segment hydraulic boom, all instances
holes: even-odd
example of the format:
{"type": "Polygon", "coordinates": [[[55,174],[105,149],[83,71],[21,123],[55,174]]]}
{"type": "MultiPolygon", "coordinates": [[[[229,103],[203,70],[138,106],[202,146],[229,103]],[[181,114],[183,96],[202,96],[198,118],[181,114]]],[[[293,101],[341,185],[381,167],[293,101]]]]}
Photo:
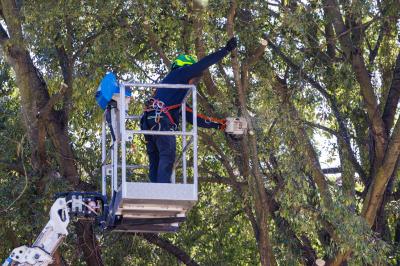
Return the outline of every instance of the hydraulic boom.
{"type": "Polygon", "coordinates": [[[3,264],[3,266],[12,266],[16,265],[29,266],[33,265],[38,266],[47,266],[53,262],[53,256],[57,249],[69,233],[67,229],[70,222],[71,216],[80,219],[89,219],[97,221],[102,226],[104,226],[108,208],[105,198],[100,194],[96,193],[78,192],[60,193],[50,209],[50,219],[32,246],[22,246],[14,249],[3,264]]]}

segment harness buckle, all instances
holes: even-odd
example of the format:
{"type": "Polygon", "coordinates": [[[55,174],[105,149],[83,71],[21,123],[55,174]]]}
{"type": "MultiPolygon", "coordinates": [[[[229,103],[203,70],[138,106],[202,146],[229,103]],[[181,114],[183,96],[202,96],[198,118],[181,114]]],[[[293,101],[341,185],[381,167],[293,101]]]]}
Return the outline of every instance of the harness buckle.
{"type": "Polygon", "coordinates": [[[161,119],[161,114],[164,113],[167,117],[172,125],[174,125],[173,130],[177,130],[177,125],[174,120],[169,111],[176,108],[180,106],[180,104],[170,106],[166,106],[164,102],[154,98],[149,98],[145,103],[145,107],[144,111],[147,112],[154,111],[155,113],[155,121],[158,125],[159,124],[161,119]]]}

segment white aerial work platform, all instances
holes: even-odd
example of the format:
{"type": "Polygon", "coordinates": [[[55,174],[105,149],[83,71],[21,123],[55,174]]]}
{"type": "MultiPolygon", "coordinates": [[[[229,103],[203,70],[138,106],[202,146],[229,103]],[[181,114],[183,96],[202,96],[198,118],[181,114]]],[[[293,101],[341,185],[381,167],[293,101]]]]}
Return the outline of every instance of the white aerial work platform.
{"type": "MultiPolygon", "coordinates": [[[[179,229],[179,224],[185,220],[187,213],[197,201],[198,197],[197,138],[197,114],[196,87],[192,85],[172,84],[150,84],[126,83],[120,82],[119,87],[119,94],[115,94],[113,98],[117,103],[117,108],[111,108],[111,122],[115,138],[110,137],[107,133],[106,120],[104,116],[102,127],[102,194],[111,200],[107,227],[113,231],[130,232],[173,232],[179,229]],[[173,183],[150,183],[147,178],[140,182],[128,182],[126,173],[139,169],[147,168],[146,166],[130,164],[127,160],[127,143],[132,142],[135,136],[140,134],[157,135],[169,135],[182,136],[182,148],[181,157],[176,156],[182,161],[181,178],[176,178],[174,173],[171,179],[173,183]],[[181,128],[174,131],[162,131],[140,130],[140,128],[129,128],[129,126],[135,125],[138,127],[138,123],[132,123],[131,120],[140,120],[140,115],[129,115],[129,104],[134,104],[142,107],[146,91],[153,90],[162,88],[187,89],[187,94],[181,106],[182,121],[181,128]],[[192,97],[193,125],[189,132],[186,127],[186,101],[192,97]],[[191,155],[193,165],[189,168],[186,155],[191,155]],[[133,91],[130,99],[125,97],[127,88],[133,91]]],[[[135,178],[134,172],[130,178],[135,178]]]]}
{"type": "MultiPolygon", "coordinates": [[[[22,246],[14,249],[8,258],[4,261],[3,266],[21,265],[30,266],[46,266],[54,262],[53,255],[68,234],[67,227],[72,219],[83,219],[92,221],[101,228],[119,232],[175,232],[186,218],[186,214],[197,201],[198,180],[197,159],[197,129],[196,88],[192,85],[141,84],[131,83],[120,83],[118,96],[115,108],[105,109],[111,116],[110,134],[107,134],[106,125],[106,119],[103,119],[102,128],[102,191],[101,195],[97,192],[59,192],[50,212],[50,219],[32,246],[22,246]],[[162,135],[171,135],[182,136],[182,153],[179,159],[182,163],[182,178],[171,177],[173,183],[127,182],[127,170],[147,169],[147,166],[128,164],[126,144],[134,140],[134,136],[139,134],[162,135]],[[140,115],[129,115],[125,95],[125,88],[135,89],[134,97],[140,99],[141,93],[153,88],[166,88],[189,89],[182,104],[182,125],[180,131],[147,131],[127,127],[135,124],[129,120],[140,120],[140,115]],[[188,96],[192,96],[193,110],[193,125],[190,131],[186,131],[186,103],[188,96]],[[188,167],[186,156],[189,150],[192,152],[191,157],[193,165],[188,167]],[[190,169],[191,176],[187,175],[190,169]]],[[[109,79],[107,85],[112,84],[115,80],[109,79]]],[[[179,161],[175,161],[174,167],[178,165],[179,161]]]]}
{"type": "MultiPolygon", "coordinates": [[[[118,82],[115,74],[109,72],[102,80],[96,93],[96,100],[100,107],[105,111],[102,124],[102,193],[75,191],[56,193],[56,200],[50,210],[50,219],[32,246],[23,246],[15,248],[1,266],[23,265],[30,266],[46,266],[54,262],[53,255],[68,234],[67,228],[71,220],[77,220],[82,219],[91,221],[102,229],[106,229],[118,232],[173,232],[177,231],[181,222],[185,221],[187,213],[198,200],[197,115],[197,106],[196,89],[195,85],[171,84],[144,84],[128,82],[124,83],[118,82]],[[181,152],[174,163],[171,183],[149,183],[147,176],[138,182],[140,175],[135,171],[148,168],[147,166],[132,164],[127,158],[131,158],[127,152],[127,143],[134,142],[134,135],[168,135],[180,137],[182,141],[181,152]],[[139,124],[134,120],[140,120],[140,115],[129,115],[129,102],[135,103],[136,110],[140,108],[147,96],[152,95],[151,90],[157,89],[182,89],[186,91],[182,104],[173,106],[181,109],[182,122],[180,127],[173,131],[139,130],[139,124]],[[190,131],[186,129],[186,103],[192,97],[192,120],[193,124],[190,131]],[[187,156],[193,163],[189,166],[187,156]],[[175,171],[181,161],[182,167],[175,171]],[[110,129],[107,135],[107,123],[110,129]]],[[[228,117],[222,123],[226,126],[225,132],[235,140],[247,132],[247,121],[243,118],[228,117]]],[[[159,102],[153,101],[153,108],[160,111],[155,117],[162,113],[167,114],[168,110],[159,102]]]]}
{"type": "MultiPolygon", "coordinates": [[[[197,110],[196,87],[192,85],[170,84],[158,84],[118,83],[114,74],[109,73],[103,79],[96,94],[96,100],[101,107],[106,110],[102,124],[102,193],[77,191],[56,193],[57,198],[50,211],[50,219],[32,246],[22,246],[14,249],[5,261],[2,266],[20,265],[33,266],[47,266],[54,261],[52,256],[64,239],[68,234],[67,227],[70,222],[70,218],[90,220],[101,228],[119,232],[175,232],[186,218],[187,213],[198,200],[197,135],[197,110]],[[181,154],[174,163],[174,171],[171,178],[172,183],[155,183],[145,182],[147,177],[137,182],[139,175],[131,171],[148,168],[147,166],[131,164],[127,160],[127,143],[134,141],[134,136],[143,134],[180,136],[182,140],[181,154]],[[140,106],[146,98],[144,94],[150,95],[149,90],[157,88],[187,89],[187,93],[180,107],[182,118],[181,128],[174,131],[162,131],[140,130],[137,122],[131,122],[140,119],[139,115],[130,115],[128,106],[129,102],[140,106]],[[192,116],[193,125],[190,131],[186,129],[186,102],[192,97],[192,116]],[[182,166],[179,170],[180,177],[176,177],[176,168],[181,161],[182,166]],[[192,167],[188,166],[188,156],[192,161],[192,167]],[[133,94],[129,92],[126,98],[126,89],[133,90],[133,94]],[[110,129],[107,135],[107,123],[110,129]]],[[[247,121],[243,118],[227,117],[225,133],[237,137],[245,134],[247,130],[247,121]]]]}

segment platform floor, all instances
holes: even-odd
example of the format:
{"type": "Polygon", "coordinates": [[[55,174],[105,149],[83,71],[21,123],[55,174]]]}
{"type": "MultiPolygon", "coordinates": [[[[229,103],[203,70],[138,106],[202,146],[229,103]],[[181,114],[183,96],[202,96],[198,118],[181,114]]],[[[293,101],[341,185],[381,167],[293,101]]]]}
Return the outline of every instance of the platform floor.
{"type": "Polygon", "coordinates": [[[113,207],[113,212],[116,218],[114,221],[114,227],[113,231],[128,232],[174,232],[178,230],[179,224],[185,220],[187,213],[197,201],[197,195],[194,191],[194,185],[190,184],[172,184],[150,183],[145,183],[127,182],[127,194],[123,197],[121,189],[117,193],[113,207]]]}

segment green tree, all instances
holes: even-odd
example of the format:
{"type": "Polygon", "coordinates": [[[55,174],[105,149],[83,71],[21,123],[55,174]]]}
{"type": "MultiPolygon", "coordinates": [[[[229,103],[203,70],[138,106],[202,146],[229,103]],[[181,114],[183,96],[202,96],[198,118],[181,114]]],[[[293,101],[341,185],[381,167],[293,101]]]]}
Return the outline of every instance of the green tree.
{"type": "MultiPolygon", "coordinates": [[[[162,235],[140,234],[131,236],[94,232],[88,223],[78,224],[57,255],[57,263],[99,265],[175,265],[180,261],[188,265],[311,265],[321,257],[331,265],[397,264],[400,260],[398,246],[400,242],[398,157],[400,152],[398,109],[400,87],[399,7],[396,1],[246,1],[210,1],[206,9],[191,1],[24,1],[2,0],[1,8],[0,44],[3,52],[0,72],[1,92],[0,143],[0,180],[2,223],[0,234],[7,244],[0,251],[5,257],[11,248],[33,240],[45,222],[52,193],[71,189],[94,190],[99,188],[100,145],[99,140],[101,113],[93,97],[102,76],[108,71],[115,71],[120,78],[134,78],[140,82],[158,82],[168,71],[172,58],[182,51],[194,53],[200,58],[220,47],[232,36],[239,37],[239,47],[231,56],[205,73],[199,88],[200,110],[215,117],[244,116],[249,124],[248,134],[237,140],[216,132],[200,131],[199,159],[200,181],[200,200],[178,233],[162,235]],[[338,159],[338,166],[326,168],[323,163],[328,156],[338,159]],[[83,258],[77,256],[77,242],[83,249],[83,258]],[[329,145],[321,145],[321,139],[330,139],[329,145]]],[[[138,139],[138,152],[130,155],[129,159],[144,163],[146,157],[138,139]]],[[[131,106],[139,112],[141,107],[131,106]]]]}

